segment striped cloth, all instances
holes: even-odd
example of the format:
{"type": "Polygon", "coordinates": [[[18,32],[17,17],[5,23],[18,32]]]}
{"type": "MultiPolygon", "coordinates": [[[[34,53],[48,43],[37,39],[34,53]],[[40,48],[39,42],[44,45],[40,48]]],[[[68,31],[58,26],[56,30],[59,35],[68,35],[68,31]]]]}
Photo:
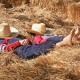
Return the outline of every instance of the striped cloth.
{"type": "Polygon", "coordinates": [[[6,44],[1,44],[0,47],[0,52],[4,52],[4,47],[5,49],[6,44]]]}

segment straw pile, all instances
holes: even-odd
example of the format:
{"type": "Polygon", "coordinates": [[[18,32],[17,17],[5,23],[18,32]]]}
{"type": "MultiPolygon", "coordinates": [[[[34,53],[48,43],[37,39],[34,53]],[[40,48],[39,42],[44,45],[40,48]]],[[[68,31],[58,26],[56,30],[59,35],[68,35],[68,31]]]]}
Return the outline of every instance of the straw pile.
{"type": "Polygon", "coordinates": [[[43,8],[45,8],[45,7],[50,10],[54,10],[55,8],[55,11],[58,10],[64,11],[66,7],[65,4],[65,0],[30,0],[30,3],[33,5],[37,6],[37,5],[43,8]]]}
{"type": "Polygon", "coordinates": [[[68,15],[69,20],[76,23],[80,22],[80,2],[76,3],[74,3],[69,6],[68,15]]]}

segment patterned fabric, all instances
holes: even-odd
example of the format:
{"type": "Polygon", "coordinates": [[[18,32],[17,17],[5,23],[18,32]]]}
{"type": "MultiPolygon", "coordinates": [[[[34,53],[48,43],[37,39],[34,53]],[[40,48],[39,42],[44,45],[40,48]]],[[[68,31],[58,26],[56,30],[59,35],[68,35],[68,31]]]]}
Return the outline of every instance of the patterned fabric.
{"type": "Polygon", "coordinates": [[[21,39],[17,38],[12,38],[10,39],[6,39],[0,40],[0,52],[4,52],[5,50],[9,51],[12,50],[12,49],[17,47],[21,45],[20,44],[18,41],[21,39]]]}

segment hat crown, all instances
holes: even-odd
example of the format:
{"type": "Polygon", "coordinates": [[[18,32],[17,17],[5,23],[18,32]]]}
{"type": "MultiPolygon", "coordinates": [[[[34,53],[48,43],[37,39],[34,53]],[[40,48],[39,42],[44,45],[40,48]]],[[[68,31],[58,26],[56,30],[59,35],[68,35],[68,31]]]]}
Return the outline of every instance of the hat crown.
{"type": "Polygon", "coordinates": [[[4,23],[0,24],[0,37],[5,37],[3,36],[7,37],[11,35],[10,28],[8,24],[9,23],[4,23]]]}
{"type": "Polygon", "coordinates": [[[13,37],[19,36],[18,35],[18,30],[14,27],[10,27],[8,23],[4,22],[0,24],[0,38],[13,37]]]}
{"type": "Polygon", "coordinates": [[[32,25],[32,30],[36,31],[42,34],[46,32],[46,27],[44,23],[40,23],[40,24],[37,23],[32,25]]]}

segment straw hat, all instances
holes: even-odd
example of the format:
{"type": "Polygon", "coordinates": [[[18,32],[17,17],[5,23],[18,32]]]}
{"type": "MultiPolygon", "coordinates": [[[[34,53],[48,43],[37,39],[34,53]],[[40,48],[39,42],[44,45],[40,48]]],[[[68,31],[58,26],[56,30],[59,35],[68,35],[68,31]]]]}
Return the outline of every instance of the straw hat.
{"type": "Polygon", "coordinates": [[[17,29],[13,27],[9,27],[9,24],[4,22],[5,23],[1,23],[0,26],[0,38],[11,37],[16,37],[18,34],[18,30],[17,29]]]}
{"type": "Polygon", "coordinates": [[[48,28],[45,27],[47,26],[43,23],[35,23],[34,25],[33,23],[31,30],[27,30],[27,32],[31,33],[42,34],[49,34],[52,29],[48,28]]]}

